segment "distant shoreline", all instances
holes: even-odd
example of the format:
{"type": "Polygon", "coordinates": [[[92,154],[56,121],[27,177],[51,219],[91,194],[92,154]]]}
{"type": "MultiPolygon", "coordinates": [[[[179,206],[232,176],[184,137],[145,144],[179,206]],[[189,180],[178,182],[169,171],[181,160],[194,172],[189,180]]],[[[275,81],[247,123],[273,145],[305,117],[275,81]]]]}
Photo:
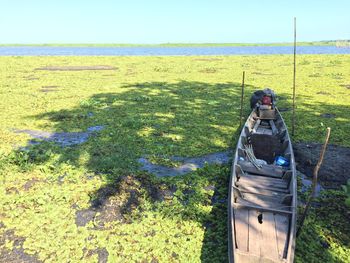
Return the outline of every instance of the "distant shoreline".
{"type": "MultiPolygon", "coordinates": [[[[156,45],[150,46],[67,46],[0,46],[0,56],[196,56],[215,55],[219,56],[234,55],[274,55],[293,54],[293,47],[285,45],[266,46],[213,46],[205,46],[204,44],[200,46],[180,46],[182,45],[172,46],[167,45],[165,46],[156,45]]],[[[297,53],[301,55],[304,54],[350,54],[350,48],[344,48],[333,45],[298,45],[297,49],[297,53]]]]}
{"type": "MultiPolygon", "coordinates": [[[[0,44],[0,47],[29,46],[36,47],[34,46],[43,47],[218,47],[241,46],[291,46],[294,44],[291,42],[283,42],[279,43],[173,43],[151,44],[109,44],[107,43],[103,44],[79,43],[73,44],[65,43],[67,44],[61,43],[39,44],[24,44],[26,43],[20,44],[11,43],[5,44],[0,44]]],[[[313,42],[297,42],[297,46],[336,46],[339,41],[315,41],[313,42]]],[[[344,42],[349,42],[347,41],[341,41],[344,42]]]]}

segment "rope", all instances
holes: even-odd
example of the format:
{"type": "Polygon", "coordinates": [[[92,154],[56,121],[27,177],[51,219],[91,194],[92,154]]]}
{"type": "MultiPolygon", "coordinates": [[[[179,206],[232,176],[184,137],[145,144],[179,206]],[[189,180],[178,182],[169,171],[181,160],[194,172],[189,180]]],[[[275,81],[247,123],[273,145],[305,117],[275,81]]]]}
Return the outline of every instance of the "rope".
{"type": "Polygon", "coordinates": [[[258,162],[256,157],[255,157],[252,145],[248,144],[246,144],[247,145],[244,145],[246,154],[247,156],[247,158],[259,171],[262,167],[262,165],[258,162]]]}

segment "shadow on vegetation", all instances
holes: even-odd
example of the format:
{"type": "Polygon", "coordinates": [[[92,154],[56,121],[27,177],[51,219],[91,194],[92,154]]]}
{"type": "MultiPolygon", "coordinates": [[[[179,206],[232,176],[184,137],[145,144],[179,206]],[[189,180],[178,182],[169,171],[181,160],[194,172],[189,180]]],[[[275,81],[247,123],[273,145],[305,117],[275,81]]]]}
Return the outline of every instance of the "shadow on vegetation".
{"type": "MultiPolygon", "coordinates": [[[[33,117],[39,119],[48,119],[53,125],[52,129],[57,132],[48,140],[34,145],[30,143],[27,147],[28,161],[34,164],[50,163],[53,156],[59,156],[52,164],[59,172],[59,165],[66,164],[86,168],[97,176],[103,177],[107,184],[91,195],[91,208],[76,211],[76,224],[81,227],[92,221],[96,228],[104,228],[107,222],[116,221],[126,224],[138,219],[146,199],[154,204],[154,208],[166,217],[199,222],[206,228],[201,256],[204,262],[227,261],[227,198],[229,171],[229,165],[210,165],[182,177],[166,178],[158,178],[140,170],[139,158],[146,156],[159,165],[167,165],[172,156],[193,157],[207,153],[227,151],[227,145],[234,146],[239,131],[238,126],[240,99],[240,83],[225,83],[211,84],[199,82],[180,81],[176,83],[155,82],[147,83],[138,83],[123,86],[121,92],[96,94],[73,109],[50,112],[33,117]],[[95,126],[105,127],[82,144],[71,144],[57,145],[58,137],[71,133],[78,135],[95,126]],[[213,206],[210,213],[202,210],[201,205],[213,206]]],[[[256,88],[247,85],[247,94],[256,88]]],[[[249,111],[249,106],[245,105],[245,116],[249,111]]],[[[179,158],[179,162],[187,160],[179,158]]]]}
{"type": "MultiPolygon", "coordinates": [[[[201,260],[205,262],[227,262],[227,202],[228,182],[230,174],[228,166],[206,166],[195,173],[178,178],[157,178],[139,170],[138,159],[145,155],[154,157],[154,162],[167,166],[167,157],[176,156],[191,157],[213,152],[227,150],[227,145],[234,147],[240,131],[239,127],[240,83],[222,83],[212,84],[197,82],[180,81],[176,83],[157,82],[132,84],[123,86],[121,92],[96,94],[73,109],[50,112],[34,117],[38,119],[49,119],[53,124],[53,129],[59,132],[68,132],[85,131],[88,127],[97,126],[106,127],[96,136],[90,137],[88,141],[80,145],[59,147],[52,141],[28,146],[26,159],[33,164],[49,162],[53,153],[60,156],[52,165],[58,167],[62,162],[78,167],[84,167],[95,174],[104,178],[108,184],[91,195],[91,208],[77,212],[77,225],[84,225],[91,220],[98,221],[95,227],[104,227],[104,223],[116,220],[127,223],[138,219],[134,211],[142,212],[142,204],[145,198],[154,203],[154,209],[158,209],[167,217],[179,217],[184,220],[195,220],[201,223],[205,229],[201,260]],[[213,206],[210,215],[200,209],[200,204],[213,206]],[[174,201],[174,195],[178,201],[174,201]]],[[[320,116],[315,112],[340,114],[350,110],[349,105],[339,108],[324,104],[314,106],[303,112],[298,110],[299,115],[318,119],[306,127],[299,127],[296,132],[314,132],[320,116]]],[[[249,112],[248,96],[259,87],[246,86],[244,111],[246,117],[249,112]]],[[[289,109],[288,94],[279,94],[281,107],[289,109]]],[[[287,118],[291,117],[291,112],[286,111],[287,118]]]]}

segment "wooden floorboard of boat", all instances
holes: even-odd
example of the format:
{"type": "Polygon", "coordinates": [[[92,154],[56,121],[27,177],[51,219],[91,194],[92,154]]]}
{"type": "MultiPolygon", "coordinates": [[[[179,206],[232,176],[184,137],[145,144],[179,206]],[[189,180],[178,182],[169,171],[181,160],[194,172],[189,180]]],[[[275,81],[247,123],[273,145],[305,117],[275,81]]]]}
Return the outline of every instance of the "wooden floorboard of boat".
{"type": "Polygon", "coordinates": [[[280,258],[286,257],[287,247],[288,242],[287,237],[289,225],[289,217],[285,215],[277,214],[275,214],[275,222],[276,234],[277,238],[278,250],[280,258]]]}
{"type": "Polygon", "coordinates": [[[265,257],[270,258],[274,260],[278,260],[279,256],[278,251],[278,247],[277,240],[275,223],[274,214],[270,212],[263,212],[262,215],[261,232],[262,230],[262,255],[265,257]]]}
{"type": "Polygon", "coordinates": [[[256,259],[256,262],[282,262],[286,255],[287,239],[289,220],[287,215],[281,215],[266,211],[262,212],[255,209],[249,209],[239,208],[235,210],[235,222],[237,251],[236,255],[238,260],[240,254],[242,255],[242,259],[256,259]]]}
{"type": "Polygon", "coordinates": [[[258,256],[252,255],[248,253],[243,253],[239,251],[235,254],[235,262],[241,262],[258,263],[272,263],[281,262],[286,263],[286,261],[282,261],[280,260],[278,261],[272,260],[268,258],[262,258],[258,256]]]}
{"type": "Polygon", "coordinates": [[[248,216],[249,210],[244,208],[237,208],[239,209],[235,209],[234,213],[235,227],[235,234],[236,232],[235,240],[237,248],[238,248],[242,251],[248,252],[248,216]]]}
{"type": "Polygon", "coordinates": [[[249,245],[248,249],[249,253],[259,256],[261,256],[261,245],[262,237],[259,225],[260,225],[258,219],[258,215],[257,211],[253,210],[249,210],[249,219],[248,223],[249,227],[249,245]]]}

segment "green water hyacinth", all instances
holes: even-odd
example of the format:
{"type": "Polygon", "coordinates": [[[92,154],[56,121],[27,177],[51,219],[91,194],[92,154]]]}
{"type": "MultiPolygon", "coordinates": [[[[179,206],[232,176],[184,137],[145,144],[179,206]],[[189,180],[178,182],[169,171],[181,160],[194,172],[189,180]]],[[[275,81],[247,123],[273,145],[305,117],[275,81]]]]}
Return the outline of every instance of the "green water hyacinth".
{"type": "MultiPolygon", "coordinates": [[[[290,55],[228,56],[68,57],[0,57],[0,262],[14,261],[21,262],[27,259],[51,262],[227,262],[227,199],[230,165],[207,164],[202,168],[182,176],[160,178],[140,170],[139,158],[146,156],[155,164],[177,167],[182,164],[170,157],[197,157],[234,148],[239,134],[240,95],[242,70],[246,70],[246,82],[244,116],[249,114],[249,97],[253,91],[269,86],[278,94],[278,105],[289,128],[291,123],[292,65],[293,61],[290,55]],[[103,127],[78,144],[61,144],[57,142],[88,131],[92,127],[103,127]],[[45,136],[51,137],[58,133],[57,140],[45,140],[45,136]],[[34,138],[29,134],[46,135],[34,138]]],[[[297,124],[293,141],[322,142],[324,127],[332,127],[331,143],[350,147],[350,55],[299,55],[297,59],[297,124]]],[[[297,243],[296,262],[346,262],[350,253],[348,215],[344,212],[345,192],[339,191],[327,192],[325,196],[320,197],[321,209],[312,209],[297,243]]]]}

